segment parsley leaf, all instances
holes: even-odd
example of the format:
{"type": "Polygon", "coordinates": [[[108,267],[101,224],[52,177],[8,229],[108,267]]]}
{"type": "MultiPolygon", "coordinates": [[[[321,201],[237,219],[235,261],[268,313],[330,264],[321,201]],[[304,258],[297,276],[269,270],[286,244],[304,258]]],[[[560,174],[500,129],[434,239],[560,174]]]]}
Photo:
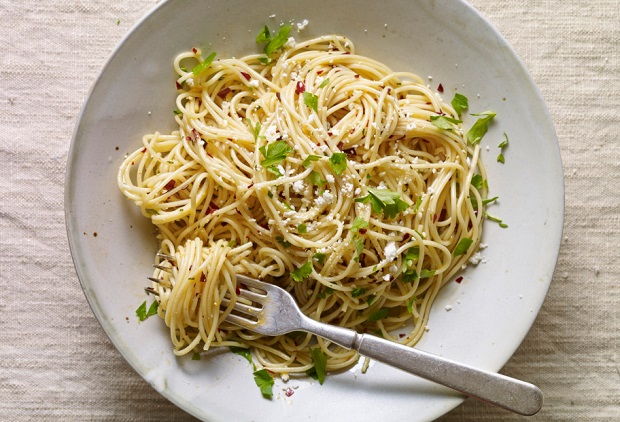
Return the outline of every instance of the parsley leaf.
{"type": "Polygon", "coordinates": [[[400,199],[400,194],[389,190],[390,189],[377,189],[369,187],[367,189],[369,193],[368,195],[362,198],[355,199],[356,202],[366,203],[370,201],[374,213],[382,213],[388,218],[394,218],[399,213],[405,210],[409,207],[408,204],[400,199]]]}
{"type": "Polygon", "coordinates": [[[316,261],[321,265],[323,265],[325,261],[326,255],[323,253],[315,253],[312,258],[312,259],[316,261]]]}
{"type": "Polygon", "coordinates": [[[276,241],[286,248],[287,248],[291,246],[291,243],[285,240],[285,238],[280,236],[276,236],[276,241]]]}
{"type": "Polygon", "coordinates": [[[370,314],[368,318],[368,321],[372,322],[377,321],[383,319],[388,316],[389,310],[388,308],[382,308],[378,310],[371,313],[370,314]]]}
{"type": "Polygon", "coordinates": [[[457,115],[461,116],[462,112],[468,109],[468,99],[464,95],[457,93],[455,93],[454,97],[451,103],[452,106],[457,114],[457,115]]]}
{"type": "Polygon", "coordinates": [[[324,186],[326,183],[326,181],[322,179],[320,173],[314,170],[310,173],[309,177],[309,181],[313,184],[320,187],[324,186]]]}
{"type": "Polygon", "coordinates": [[[306,234],[307,232],[307,225],[302,223],[303,224],[299,224],[297,228],[298,229],[298,233],[302,234],[306,234]]]}
{"type": "Polygon", "coordinates": [[[318,112],[318,96],[315,95],[307,91],[306,90],[303,94],[304,101],[305,105],[309,107],[315,111],[317,114],[318,112]]]}
{"type": "Polygon", "coordinates": [[[212,63],[217,53],[213,52],[204,60],[204,61],[195,66],[192,70],[192,73],[196,76],[197,76],[209,67],[212,63]]]}
{"type": "Polygon", "coordinates": [[[312,262],[309,261],[302,266],[290,273],[293,279],[293,280],[297,282],[301,282],[309,276],[312,272],[312,262]]]}
{"type": "Polygon", "coordinates": [[[264,51],[267,56],[269,56],[284,46],[288,40],[291,27],[292,26],[289,25],[281,27],[281,28],[276,36],[270,39],[269,39],[268,43],[265,47],[264,51]]]}
{"type": "Polygon", "coordinates": [[[343,174],[347,167],[347,157],[345,153],[339,152],[341,153],[334,153],[329,159],[329,163],[331,167],[335,174],[339,176],[343,174]]]}
{"type": "Polygon", "coordinates": [[[322,83],[319,86],[319,88],[323,88],[329,84],[330,80],[331,79],[327,78],[325,79],[324,79],[322,83]]]}
{"type": "Polygon", "coordinates": [[[325,377],[326,368],[327,356],[321,349],[317,347],[318,348],[311,348],[310,350],[314,366],[306,372],[311,378],[318,380],[321,385],[323,384],[325,377]]]}
{"type": "Polygon", "coordinates": [[[507,224],[503,223],[502,219],[492,216],[485,212],[485,217],[487,218],[491,221],[497,222],[501,228],[507,228],[508,226],[507,224]]]}
{"type": "Polygon", "coordinates": [[[251,352],[249,348],[240,347],[236,346],[229,346],[229,350],[233,353],[243,357],[244,358],[251,364],[254,365],[252,360],[252,356],[251,352]]]}
{"type": "Polygon", "coordinates": [[[413,314],[413,306],[418,297],[414,296],[407,302],[407,309],[409,313],[413,314]]]}
{"type": "Polygon", "coordinates": [[[145,301],[137,308],[136,313],[137,317],[138,316],[139,321],[143,321],[147,319],[147,318],[156,314],[157,314],[157,310],[160,302],[154,301],[147,310],[146,305],[146,301],[145,301]]]}
{"type": "Polygon", "coordinates": [[[452,255],[455,257],[458,256],[465,254],[473,242],[474,241],[470,238],[461,238],[454,250],[452,255]]]}
{"type": "Polygon", "coordinates": [[[468,144],[474,145],[480,142],[482,138],[486,133],[488,129],[488,124],[493,120],[496,115],[496,113],[492,111],[487,111],[477,114],[471,114],[477,116],[485,116],[478,119],[467,133],[468,144]]]}
{"type": "Polygon", "coordinates": [[[366,289],[364,288],[354,288],[351,293],[352,297],[355,298],[356,298],[363,295],[366,291],[366,289]]]}
{"type": "Polygon", "coordinates": [[[484,180],[480,174],[474,174],[473,177],[472,175],[471,186],[478,190],[478,191],[482,190],[482,189],[484,185],[484,180]]]}
{"type": "Polygon", "coordinates": [[[352,223],[351,232],[356,233],[357,233],[359,229],[361,229],[365,228],[369,226],[369,222],[359,217],[356,217],[352,223]]]}
{"type": "Polygon", "coordinates": [[[263,43],[268,42],[271,38],[270,32],[268,27],[265,25],[261,32],[257,35],[256,39],[256,43],[263,43]]]}
{"type": "Polygon", "coordinates": [[[430,121],[437,127],[441,129],[450,130],[454,129],[453,123],[454,124],[462,123],[462,121],[446,116],[435,115],[430,117],[430,121]]]}
{"type": "Polygon", "coordinates": [[[317,161],[321,159],[321,157],[316,155],[308,155],[304,161],[303,160],[302,165],[304,168],[308,168],[311,164],[311,162],[317,161]]]}
{"type": "Polygon", "coordinates": [[[495,202],[495,201],[500,197],[496,196],[495,197],[482,200],[482,204],[485,205],[495,202]]]}
{"type": "Polygon", "coordinates": [[[266,369],[256,370],[253,374],[255,382],[260,389],[263,396],[267,398],[271,399],[273,395],[273,391],[274,380],[273,378],[266,369]]]}
{"type": "Polygon", "coordinates": [[[504,140],[498,145],[498,149],[499,147],[501,151],[497,158],[497,161],[503,164],[505,163],[505,159],[503,153],[503,149],[508,146],[509,141],[508,138],[507,134],[504,131],[504,140]]]}
{"type": "Polygon", "coordinates": [[[263,146],[258,149],[263,155],[265,159],[261,161],[261,165],[266,168],[279,164],[286,159],[287,156],[294,152],[294,149],[288,145],[288,143],[284,141],[276,141],[267,145],[267,147],[263,146]]]}

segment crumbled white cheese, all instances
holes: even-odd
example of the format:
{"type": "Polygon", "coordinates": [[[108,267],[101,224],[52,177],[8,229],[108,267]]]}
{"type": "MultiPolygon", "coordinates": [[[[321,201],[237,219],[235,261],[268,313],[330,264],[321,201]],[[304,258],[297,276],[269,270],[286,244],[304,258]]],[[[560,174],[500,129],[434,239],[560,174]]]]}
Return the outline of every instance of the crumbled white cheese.
{"type": "Polygon", "coordinates": [[[359,196],[362,190],[361,189],[361,187],[360,189],[359,187],[355,189],[354,193],[357,197],[358,194],[359,196]]]}
{"type": "Polygon", "coordinates": [[[388,274],[387,274],[383,276],[383,280],[386,281],[390,281],[390,277],[392,277],[388,274]]]}
{"type": "Polygon", "coordinates": [[[248,84],[253,87],[258,87],[259,85],[259,81],[255,79],[251,80],[248,84]]]}
{"type": "Polygon", "coordinates": [[[396,273],[398,270],[398,266],[397,266],[394,264],[390,266],[388,270],[391,273],[396,273]]]}
{"type": "Polygon", "coordinates": [[[392,261],[397,258],[396,257],[397,251],[396,243],[394,242],[390,242],[385,246],[384,253],[385,257],[388,262],[392,261]]]}
{"type": "Polygon", "coordinates": [[[309,23],[310,22],[306,19],[305,19],[301,22],[296,24],[297,30],[300,31],[304,29],[309,23]]]}
{"type": "Polygon", "coordinates": [[[303,180],[299,180],[293,183],[293,189],[295,193],[300,194],[303,192],[306,186],[303,180]]]}
{"type": "Polygon", "coordinates": [[[353,192],[354,185],[351,183],[349,182],[345,182],[341,188],[341,193],[345,196],[346,196],[350,197],[353,192]]]}
{"type": "Polygon", "coordinates": [[[335,199],[335,195],[330,192],[331,191],[325,190],[322,195],[316,198],[314,202],[316,206],[320,206],[319,207],[333,203],[335,199]]]}
{"type": "Polygon", "coordinates": [[[445,308],[445,310],[449,312],[450,311],[452,310],[452,306],[451,305],[447,305],[445,308]]]}
{"type": "Polygon", "coordinates": [[[268,126],[265,132],[265,136],[267,140],[268,144],[269,143],[276,141],[279,137],[278,133],[277,132],[277,126],[274,124],[270,124],[272,125],[268,126]]]}
{"type": "Polygon", "coordinates": [[[409,131],[410,131],[417,128],[417,126],[415,122],[413,122],[406,125],[406,130],[409,131]]]}
{"type": "Polygon", "coordinates": [[[480,252],[478,252],[476,253],[470,257],[469,262],[474,265],[478,265],[480,262],[485,263],[487,262],[485,258],[482,256],[480,252]]]}
{"type": "Polygon", "coordinates": [[[280,174],[284,175],[285,174],[285,170],[283,166],[281,164],[277,166],[277,168],[280,173],[280,174]]]}
{"type": "Polygon", "coordinates": [[[333,175],[329,174],[325,176],[327,177],[326,178],[327,182],[332,183],[334,183],[335,179],[333,175]]]}
{"type": "Polygon", "coordinates": [[[286,48],[291,48],[295,46],[296,44],[296,42],[294,38],[290,36],[286,42],[283,47],[286,48]]]}

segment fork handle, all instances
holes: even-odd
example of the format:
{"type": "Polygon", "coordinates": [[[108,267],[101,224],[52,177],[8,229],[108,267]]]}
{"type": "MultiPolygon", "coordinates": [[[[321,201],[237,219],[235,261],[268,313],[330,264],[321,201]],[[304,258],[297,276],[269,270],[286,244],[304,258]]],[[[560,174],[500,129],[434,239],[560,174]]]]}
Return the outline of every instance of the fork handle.
{"type": "Polygon", "coordinates": [[[496,373],[476,368],[380,338],[375,336],[362,334],[358,336],[359,341],[353,346],[360,354],[458,391],[464,394],[517,413],[524,415],[534,415],[541,409],[543,402],[543,395],[540,389],[532,384],[496,373]]]}
{"type": "Polygon", "coordinates": [[[304,329],[334,342],[344,347],[357,350],[360,354],[386,364],[458,391],[466,395],[523,415],[534,415],[541,409],[543,402],[543,395],[541,390],[532,384],[496,373],[483,370],[461,363],[371,335],[358,334],[354,331],[312,321],[304,327],[304,329]]]}

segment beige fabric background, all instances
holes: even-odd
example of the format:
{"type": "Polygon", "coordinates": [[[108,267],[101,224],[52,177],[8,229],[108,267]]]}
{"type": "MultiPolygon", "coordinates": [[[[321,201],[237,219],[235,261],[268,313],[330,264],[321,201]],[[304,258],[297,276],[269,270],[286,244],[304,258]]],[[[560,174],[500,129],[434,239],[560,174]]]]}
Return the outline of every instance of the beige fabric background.
{"type": "MultiPolygon", "coordinates": [[[[66,240],[63,209],[64,166],[77,114],[96,75],[116,44],[135,22],[155,5],[155,0],[49,0],[0,1],[0,421],[38,420],[185,421],[194,419],[162,398],[129,367],[107,338],[91,312],[75,275],[66,240]]],[[[564,240],[555,277],[546,301],[532,331],[502,372],[538,384],[546,394],[546,404],[533,421],[620,420],[620,266],[618,262],[620,238],[620,0],[550,0],[522,1],[472,0],[473,4],[501,31],[524,61],[542,91],[555,122],[563,158],[566,181],[566,212],[564,240]]],[[[444,422],[514,420],[519,418],[471,399],[440,420],[444,422]]]]}

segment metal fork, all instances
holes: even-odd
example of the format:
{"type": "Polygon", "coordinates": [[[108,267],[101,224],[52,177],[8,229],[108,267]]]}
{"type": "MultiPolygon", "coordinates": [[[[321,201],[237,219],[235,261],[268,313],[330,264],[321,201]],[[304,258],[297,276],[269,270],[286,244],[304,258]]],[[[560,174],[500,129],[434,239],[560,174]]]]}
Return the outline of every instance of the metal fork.
{"type": "Polygon", "coordinates": [[[466,395],[523,415],[534,415],[542,408],[543,395],[540,389],[532,384],[499,374],[479,369],[371,335],[359,334],[355,331],[315,321],[303,314],[290,294],[280,287],[237,274],[240,297],[247,299],[251,304],[236,302],[233,308],[234,312],[225,317],[227,321],[260,334],[274,336],[300,330],[320,336],[348,349],[354,349],[362,355],[458,391],[466,395]]]}

